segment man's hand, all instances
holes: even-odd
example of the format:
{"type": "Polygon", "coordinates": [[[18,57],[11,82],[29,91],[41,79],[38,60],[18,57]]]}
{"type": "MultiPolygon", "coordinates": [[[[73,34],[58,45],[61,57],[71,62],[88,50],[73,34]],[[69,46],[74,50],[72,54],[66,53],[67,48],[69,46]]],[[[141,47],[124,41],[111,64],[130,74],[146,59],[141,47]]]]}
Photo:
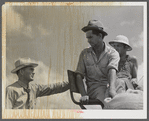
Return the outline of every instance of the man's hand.
{"type": "Polygon", "coordinates": [[[88,103],[89,99],[89,96],[85,95],[86,96],[82,96],[80,99],[80,102],[83,103],[88,103]]]}
{"type": "Polygon", "coordinates": [[[136,84],[137,84],[137,78],[132,78],[131,81],[131,83],[136,84]]]}
{"type": "Polygon", "coordinates": [[[138,78],[135,78],[131,79],[131,82],[134,88],[136,88],[138,86],[137,79],[138,78]]]}
{"type": "Polygon", "coordinates": [[[115,90],[110,89],[109,92],[110,97],[112,98],[117,94],[115,90]]]}
{"type": "Polygon", "coordinates": [[[136,88],[136,90],[140,90],[143,91],[143,86],[142,88],[139,84],[136,88]]]}

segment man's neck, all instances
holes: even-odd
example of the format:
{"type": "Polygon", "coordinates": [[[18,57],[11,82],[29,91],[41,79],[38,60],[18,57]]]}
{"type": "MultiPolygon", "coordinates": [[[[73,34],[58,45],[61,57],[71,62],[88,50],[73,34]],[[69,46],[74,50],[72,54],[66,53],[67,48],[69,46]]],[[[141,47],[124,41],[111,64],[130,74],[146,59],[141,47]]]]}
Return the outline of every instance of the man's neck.
{"type": "Polygon", "coordinates": [[[93,49],[96,55],[100,55],[103,51],[104,49],[104,45],[106,44],[102,43],[102,45],[97,45],[93,47],[93,49]]]}
{"type": "Polygon", "coordinates": [[[22,78],[20,78],[18,79],[26,85],[29,85],[29,82],[26,80],[22,78]]]}
{"type": "Polygon", "coordinates": [[[120,56],[120,60],[123,61],[127,60],[126,59],[126,53],[124,53],[124,54],[120,56]]]}

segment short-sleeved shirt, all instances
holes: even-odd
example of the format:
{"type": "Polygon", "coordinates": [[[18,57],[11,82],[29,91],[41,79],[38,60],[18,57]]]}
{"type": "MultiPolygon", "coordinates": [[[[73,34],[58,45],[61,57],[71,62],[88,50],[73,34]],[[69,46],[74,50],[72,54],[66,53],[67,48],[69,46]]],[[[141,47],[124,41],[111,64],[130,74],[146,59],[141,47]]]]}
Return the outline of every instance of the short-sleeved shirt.
{"type": "Polygon", "coordinates": [[[89,95],[93,94],[96,89],[94,89],[102,85],[107,86],[108,82],[108,73],[109,69],[113,69],[118,70],[118,64],[120,57],[119,59],[119,55],[117,51],[111,47],[110,47],[105,44],[105,46],[104,51],[103,51],[98,59],[93,50],[92,47],[84,49],[81,53],[79,59],[78,65],[76,71],[76,73],[83,75],[81,76],[86,78],[87,90],[89,95]],[[98,84],[99,86],[97,86],[98,84]]]}
{"type": "Polygon", "coordinates": [[[119,69],[117,73],[117,79],[116,83],[118,83],[117,88],[117,89],[121,90],[126,91],[127,88],[134,89],[134,88],[131,82],[132,77],[133,73],[133,71],[137,69],[137,64],[136,59],[135,57],[131,57],[128,55],[127,54],[126,59],[124,62],[120,63],[119,64],[119,69]],[[122,88],[119,88],[120,87],[122,88]]]}
{"type": "Polygon", "coordinates": [[[137,66],[134,62],[133,64],[133,60],[136,60],[136,58],[132,57],[131,58],[128,54],[126,57],[126,61],[121,65],[119,65],[119,71],[117,73],[117,78],[123,78],[132,79],[132,75],[134,68],[137,68],[137,66]]]}
{"type": "MultiPolygon", "coordinates": [[[[26,104],[28,96],[27,92],[23,89],[25,88],[26,90],[27,86],[27,85],[21,81],[18,81],[14,83],[6,88],[6,109],[27,109],[28,105],[26,104]]],[[[63,83],[58,83],[47,85],[31,84],[29,85],[30,93],[30,97],[29,104],[30,109],[33,109],[36,104],[37,97],[47,96],[49,95],[56,94],[62,92],[63,92],[69,89],[69,83],[67,82],[61,82],[63,83]]]]}

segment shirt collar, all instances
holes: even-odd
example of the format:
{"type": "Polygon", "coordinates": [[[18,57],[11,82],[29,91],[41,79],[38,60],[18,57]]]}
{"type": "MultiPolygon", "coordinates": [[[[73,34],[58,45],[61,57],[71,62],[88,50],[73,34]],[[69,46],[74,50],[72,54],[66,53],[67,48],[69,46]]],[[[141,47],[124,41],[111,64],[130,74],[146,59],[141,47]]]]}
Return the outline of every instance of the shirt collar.
{"type": "MultiPolygon", "coordinates": [[[[104,51],[102,53],[104,52],[105,54],[108,50],[107,47],[108,47],[104,41],[104,47],[105,45],[104,51]]],[[[87,51],[90,53],[90,52],[94,53],[93,48],[91,46],[90,49],[89,47],[87,51]]]]}
{"type": "Polygon", "coordinates": [[[132,60],[131,59],[129,55],[126,55],[126,60],[128,61],[132,60]]]}
{"type": "Polygon", "coordinates": [[[27,84],[19,80],[18,79],[18,84],[22,87],[26,89],[27,89],[27,84]]]}

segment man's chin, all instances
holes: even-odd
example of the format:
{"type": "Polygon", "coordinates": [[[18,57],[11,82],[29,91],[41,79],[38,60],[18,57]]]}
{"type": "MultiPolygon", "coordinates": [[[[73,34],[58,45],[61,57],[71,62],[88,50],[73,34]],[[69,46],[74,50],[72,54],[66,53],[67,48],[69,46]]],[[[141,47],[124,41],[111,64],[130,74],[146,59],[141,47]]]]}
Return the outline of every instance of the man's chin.
{"type": "Polygon", "coordinates": [[[35,79],[30,79],[30,82],[34,80],[35,79]]]}

